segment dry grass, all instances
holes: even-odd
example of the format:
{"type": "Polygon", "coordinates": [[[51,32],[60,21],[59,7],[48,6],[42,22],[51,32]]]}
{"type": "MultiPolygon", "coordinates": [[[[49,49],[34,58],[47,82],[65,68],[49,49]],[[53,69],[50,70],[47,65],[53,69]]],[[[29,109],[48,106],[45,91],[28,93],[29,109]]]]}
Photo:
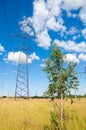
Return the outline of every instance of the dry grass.
{"type": "MultiPolygon", "coordinates": [[[[50,120],[50,111],[53,110],[53,103],[51,102],[47,99],[33,99],[27,100],[19,99],[16,101],[13,99],[9,99],[5,98],[7,99],[0,99],[0,130],[43,130],[43,126],[46,125],[48,125],[50,120]]],[[[86,130],[86,99],[77,99],[73,104],[71,107],[70,102],[69,100],[65,101],[65,109],[68,117],[67,117],[65,121],[66,123],[67,130],[86,130]]],[[[59,102],[58,100],[54,101],[58,104],[59,104],[59,102]]]]}
{"type": "Polygon", "coordinates": [[[66,121],[67,130],[86,130],[86,99],[82,98],[84,99],[80,99],[74,100],[74,101],[73,105],[69,105],[71,104],[67,101],[65,104],[65,108],[67,112],[66,112],[69,117],[69,120],[66,121]]]}

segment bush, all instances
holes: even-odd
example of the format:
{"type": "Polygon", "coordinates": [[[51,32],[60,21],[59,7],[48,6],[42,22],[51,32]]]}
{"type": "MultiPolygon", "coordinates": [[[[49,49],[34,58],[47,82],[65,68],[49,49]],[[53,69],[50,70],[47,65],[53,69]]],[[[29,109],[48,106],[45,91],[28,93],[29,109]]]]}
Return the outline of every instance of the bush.
{"type": "Polygon", "coordinates": [[[7,96],[2,96],[2,98],[7,98],[7,96]]]}

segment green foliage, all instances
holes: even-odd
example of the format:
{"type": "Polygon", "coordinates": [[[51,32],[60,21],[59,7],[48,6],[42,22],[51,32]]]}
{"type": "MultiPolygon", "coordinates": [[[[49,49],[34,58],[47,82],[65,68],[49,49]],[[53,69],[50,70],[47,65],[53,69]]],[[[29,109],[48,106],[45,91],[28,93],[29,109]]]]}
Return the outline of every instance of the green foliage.
{"type": "MultiPolygon", "coordinates": [[[[69,63],[66,62],[65,58],[66,58],[65,56],[58,47],[58,46],[54,44],[51,49],[51,53],[49,58],[46,61],[46,65],[44,69],[44,70],[47,74],[49,81],[49,85],[47,91],[44,93],[48,96],[54,97],[55,96],[59,97],[61,99],[60,102],[60,120],[59,118],[55,112],[53,112],[49,115],[51,115],[51,120],[50,120],[52,125],[50,126],[50,130],[64,130],[66,129],[64,123],[64,109],[63,100],[64,96],[68,93],[70,94],[70,90],[73,89],[77,90],[76,89],[79,84],[76,71],[75,72],[76,63],[71,62],[69,63]]],[[[72,105],[73,101],[71,98],[71,103],[72,105]]]]}
{"type": "Polygon", "coordinates": [[[62,129],[61,127],[60,121],[59,114],[55,112],[51,112],[50,115],[50,125],[45,125],[43,128],[43,130],[66,130],[66,127],[64,122],[63,127],[62,129]]]}
{"type": "Polygon", "coordinates": [[[57,114],[55,112],[51,112],[50,116],[51,114],[51,130],[60,130],[60,128],[59,123],[60,125],[57,114]]]}
{"type": "Polygon", "coordinates": [[[45,125],[43,129],[46,130],[60,130],[60,125],[58,124],[60,124],[58,119],[58,115],[54,112],[51,112],[50,115],[50,125],[48,126],[49,125],[45,125]]]}
{"type": "Polygon", "coordinates": [[[49,58],[46,60],[46,64],[44,70],[47,74],[49,81],[49,85],[47,91],[46,90],[45,94],[51,96],[56,96],[60,97],[62,91],[63,95],[65,95],[65,93],[69,92],[71,88],[72,89],[76,89],[79,84],[77,76],[77,74],[74,69],[75,69],[76,65],[76,63],[71,63],[73,62],[68,63],[66,62],[65,57],[65,56],[58,47],[57,45],[53,45],[51,49],[51,53],[49,58]]]}

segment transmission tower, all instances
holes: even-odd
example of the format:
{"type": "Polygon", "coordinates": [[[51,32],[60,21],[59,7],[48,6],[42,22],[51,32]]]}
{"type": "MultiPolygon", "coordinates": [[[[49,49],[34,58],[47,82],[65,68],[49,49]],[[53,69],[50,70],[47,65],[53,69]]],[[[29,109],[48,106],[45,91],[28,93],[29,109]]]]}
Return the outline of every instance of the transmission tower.
{"type": "Polygon", "coordinates": [[[19,51],[19,58],[18,67],[16,81],[15,96],[15,100],[19,97],[25,98],[29,98],[29,88],[28,73],[28,53],[29,49],[28,44],[28,36],[24,34],[15,34],[12,36],[16,36],[20,37],[21,41],[21,44],[17,47],[19,51]]]}

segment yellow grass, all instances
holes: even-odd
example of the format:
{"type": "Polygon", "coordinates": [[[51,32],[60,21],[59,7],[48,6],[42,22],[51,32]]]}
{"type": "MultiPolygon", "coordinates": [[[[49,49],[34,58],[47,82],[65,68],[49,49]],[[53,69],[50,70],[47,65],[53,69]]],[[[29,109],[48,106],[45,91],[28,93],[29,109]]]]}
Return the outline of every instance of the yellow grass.
{"type": "MultiPolygon", "coordinates": [[[[9,99],[5,98],[7,99],[0,99],[0,130],[43,130],[43,126],[48,125],[49,125],[50,121],[50,111],[54,110],[53,109],[53,103],[51,102],[47,99],[31,99],[29,100],[19,99],[16,101],[13,99],[9,99]]],[[[68,100],[64,102],[66,114],[65,125],[66,123],[66,129],[69,130],[86,130],[86,99],[78,99],[73,103],[72,107],[70,104],[70,100],[68,100]]],[[[54,101],[58,104],[59,104],[59,101],[57,100],[54,101]]],[[[57,108],[58,110],[58,107],[57,108]]]]}

